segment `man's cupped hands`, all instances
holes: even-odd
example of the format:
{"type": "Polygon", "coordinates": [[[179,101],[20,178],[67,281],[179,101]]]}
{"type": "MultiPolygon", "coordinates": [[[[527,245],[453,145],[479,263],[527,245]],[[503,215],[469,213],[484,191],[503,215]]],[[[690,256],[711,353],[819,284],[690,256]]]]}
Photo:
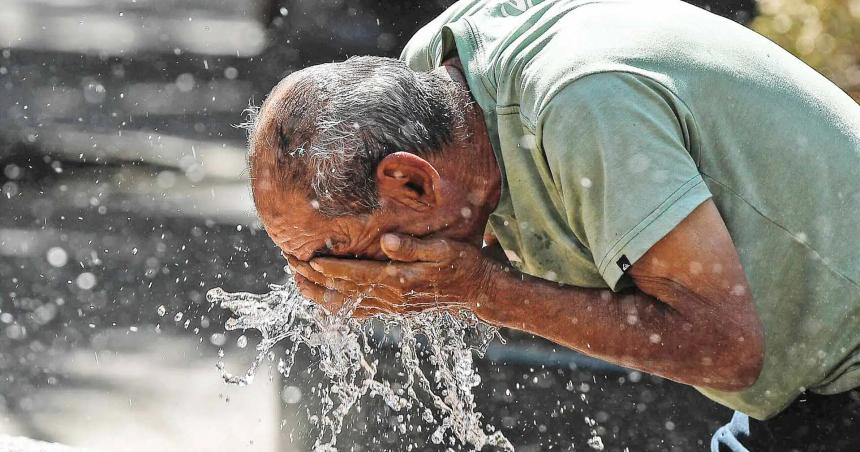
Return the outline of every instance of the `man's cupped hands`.
{"type": "Polygon", "coordinates": [[[409,236],[389,233],[381,237],[381,248],[390,261],[365,260],[328,257],[318,257],[306,262],[287,255],[288,263],[294,272],[297,285],[302,294],[318,303],[331,313],[338,313],[345,305],[356,306],[351,316],[361,318],[382,314],[405,314],[431,310],[457,311],[463,309],[475,311],[488,299],[493,277],[505,269],[502,265],[483,255],[480,249],[471,244],[444,239],[421,239],[409,236]]]}

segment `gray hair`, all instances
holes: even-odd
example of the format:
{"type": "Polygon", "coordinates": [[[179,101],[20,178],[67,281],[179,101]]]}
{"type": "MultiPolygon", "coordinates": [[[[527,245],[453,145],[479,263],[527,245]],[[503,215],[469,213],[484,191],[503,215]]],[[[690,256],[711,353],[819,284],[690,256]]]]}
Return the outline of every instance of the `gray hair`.
{"type": "Polygon", "coordinates": [[[346,61],[310,67],[290,76],[275,87],[258,114],[253,109],[248,123],[251,172],[252,177],[259,173],[263,158],[278,167],[279,184],[303,184],[317,202],[322,213],[331,216],[369,212],[379,206],[374,174],[377,164],[389,154],[401,151],[427,156],[440,152],[453,138],[463,121],[461,88],[435,74],[412,71],[402,61],[381,57],[353,57],[346,61]]]}

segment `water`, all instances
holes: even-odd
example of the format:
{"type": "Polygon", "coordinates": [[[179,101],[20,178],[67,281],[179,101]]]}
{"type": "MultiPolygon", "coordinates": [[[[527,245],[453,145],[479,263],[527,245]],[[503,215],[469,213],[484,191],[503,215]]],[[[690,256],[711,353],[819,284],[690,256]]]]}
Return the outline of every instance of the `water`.
{"type": "Polygon", "coordinates": [[[410,419],[419,419],[435,427],[429,432],[429,441],[435,444],[478,450],[488,445],[504,451],[514,451],[511,443],[492,426],[485,425],[475,403],[473,390],[481,381],[473,363],[473,356],[482,354],[489,342],[499,337],[497,330],[481,322],[469,312],[430,311],[416,314],[379,317],[385,337],[396,349],[396,363],[400,377],[395,383],[382,378],[377,373],[379,361],[374,358],[379,341],[371,340],[374,330],[372,321],[352,319],[351,314],[360,299],[345,304],[341,311],[332,314],[301,296],[291,279],[286,285],[271,285],[267,294],[228,293],[219,288],[210,290],[207,297],[210,302],[233,312],[235,316],[225,323],[227,330],[258,330],[262,338],[256,347],[258,354],[248,370],[243,375],[233,375],[226,370],[222,360],[217,364],[226,382],[239,385],[250,384],[260,364],[267,359],[274,359],[273,347],[284,340],[289,345],[285,356],[278,359],[277,370],[288,378],[300,346],[309,348],[329,384],[318,391],[322,410],[309,416],[318,431],[314,452],[336,451],[338,438],[347,415],[358,409],[362,399],[379,396],[393,411],[416,416],[401,416],[398,428],[403,432],[410,428],[410,419]]]}

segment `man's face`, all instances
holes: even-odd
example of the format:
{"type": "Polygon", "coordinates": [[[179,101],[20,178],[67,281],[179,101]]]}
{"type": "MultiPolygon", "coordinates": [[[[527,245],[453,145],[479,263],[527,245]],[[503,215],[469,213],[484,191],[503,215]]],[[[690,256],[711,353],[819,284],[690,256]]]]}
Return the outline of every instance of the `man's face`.
{"type": "Polygon", "coordinates": [[[318,210],[318,204],[302,195],[294,193],[285,193],[274,207],[259,209],[259,216],[269,235],[283,252],[300,260],[307,261],[316,256],[338,256],[374,259],[385,259],[379,245],[379,237],[384,233],[396,229],[395,225],[384,225],[378,213],[332,217],[323,216],[318,210]]]}

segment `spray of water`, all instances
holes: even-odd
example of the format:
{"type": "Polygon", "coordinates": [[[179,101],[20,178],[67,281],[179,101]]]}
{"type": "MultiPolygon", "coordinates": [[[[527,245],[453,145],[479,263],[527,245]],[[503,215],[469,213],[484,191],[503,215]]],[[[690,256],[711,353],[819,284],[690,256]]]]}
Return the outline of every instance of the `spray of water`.
{"type": "Polygon", "coordinates": [[[228,330],[258,330],[263,337],[257,346],[258,356],[244,375],[233,375],[226,371],[222,360],[217,364],[226,382],[241,385],[250,384],[259,365],[270,356],[274,346],[283,340],[290,344],[285,357],[278,361],[278,371],[288,378],[298,349],[304,345],[318,358],[319,367],[330,383],[320,391],[321,412],[310,417],[319,430],[314,452],[337,451],[337,440],[347,414],[356,409],[364,397],[379,397],[393,410],[399,412],[419,412],[422,420],[435,426],[429,438],[435,444],[449,444],[479,450],[488,445],[504,451],[514,451],[509,441],[491,426],[485,426],[475,404],[472,389],[481,382],[473,363],[473,355],[483,353],[489,343],[499,337],[496,329],[481,322],[469,312],[428,311],[416,314],[379,317],[388,336],[398,335],[394,342],[399,370],[406,380],[395,386],[377,375],[377,361],[370,358],[374,347],[370,338],[373,327],[369,321],[353,319],[351,313],[360,300],[348,303],[337,313],[331,314],[302,296],[291,279],[286,285],[271,285],[267,294],[228,293],[219,288],[210,290],[207,297],[210,302],[233,312],[235,316],[225,323],[228,330]],[[432,369],[429,378],[422,368],[432,369]]]}

